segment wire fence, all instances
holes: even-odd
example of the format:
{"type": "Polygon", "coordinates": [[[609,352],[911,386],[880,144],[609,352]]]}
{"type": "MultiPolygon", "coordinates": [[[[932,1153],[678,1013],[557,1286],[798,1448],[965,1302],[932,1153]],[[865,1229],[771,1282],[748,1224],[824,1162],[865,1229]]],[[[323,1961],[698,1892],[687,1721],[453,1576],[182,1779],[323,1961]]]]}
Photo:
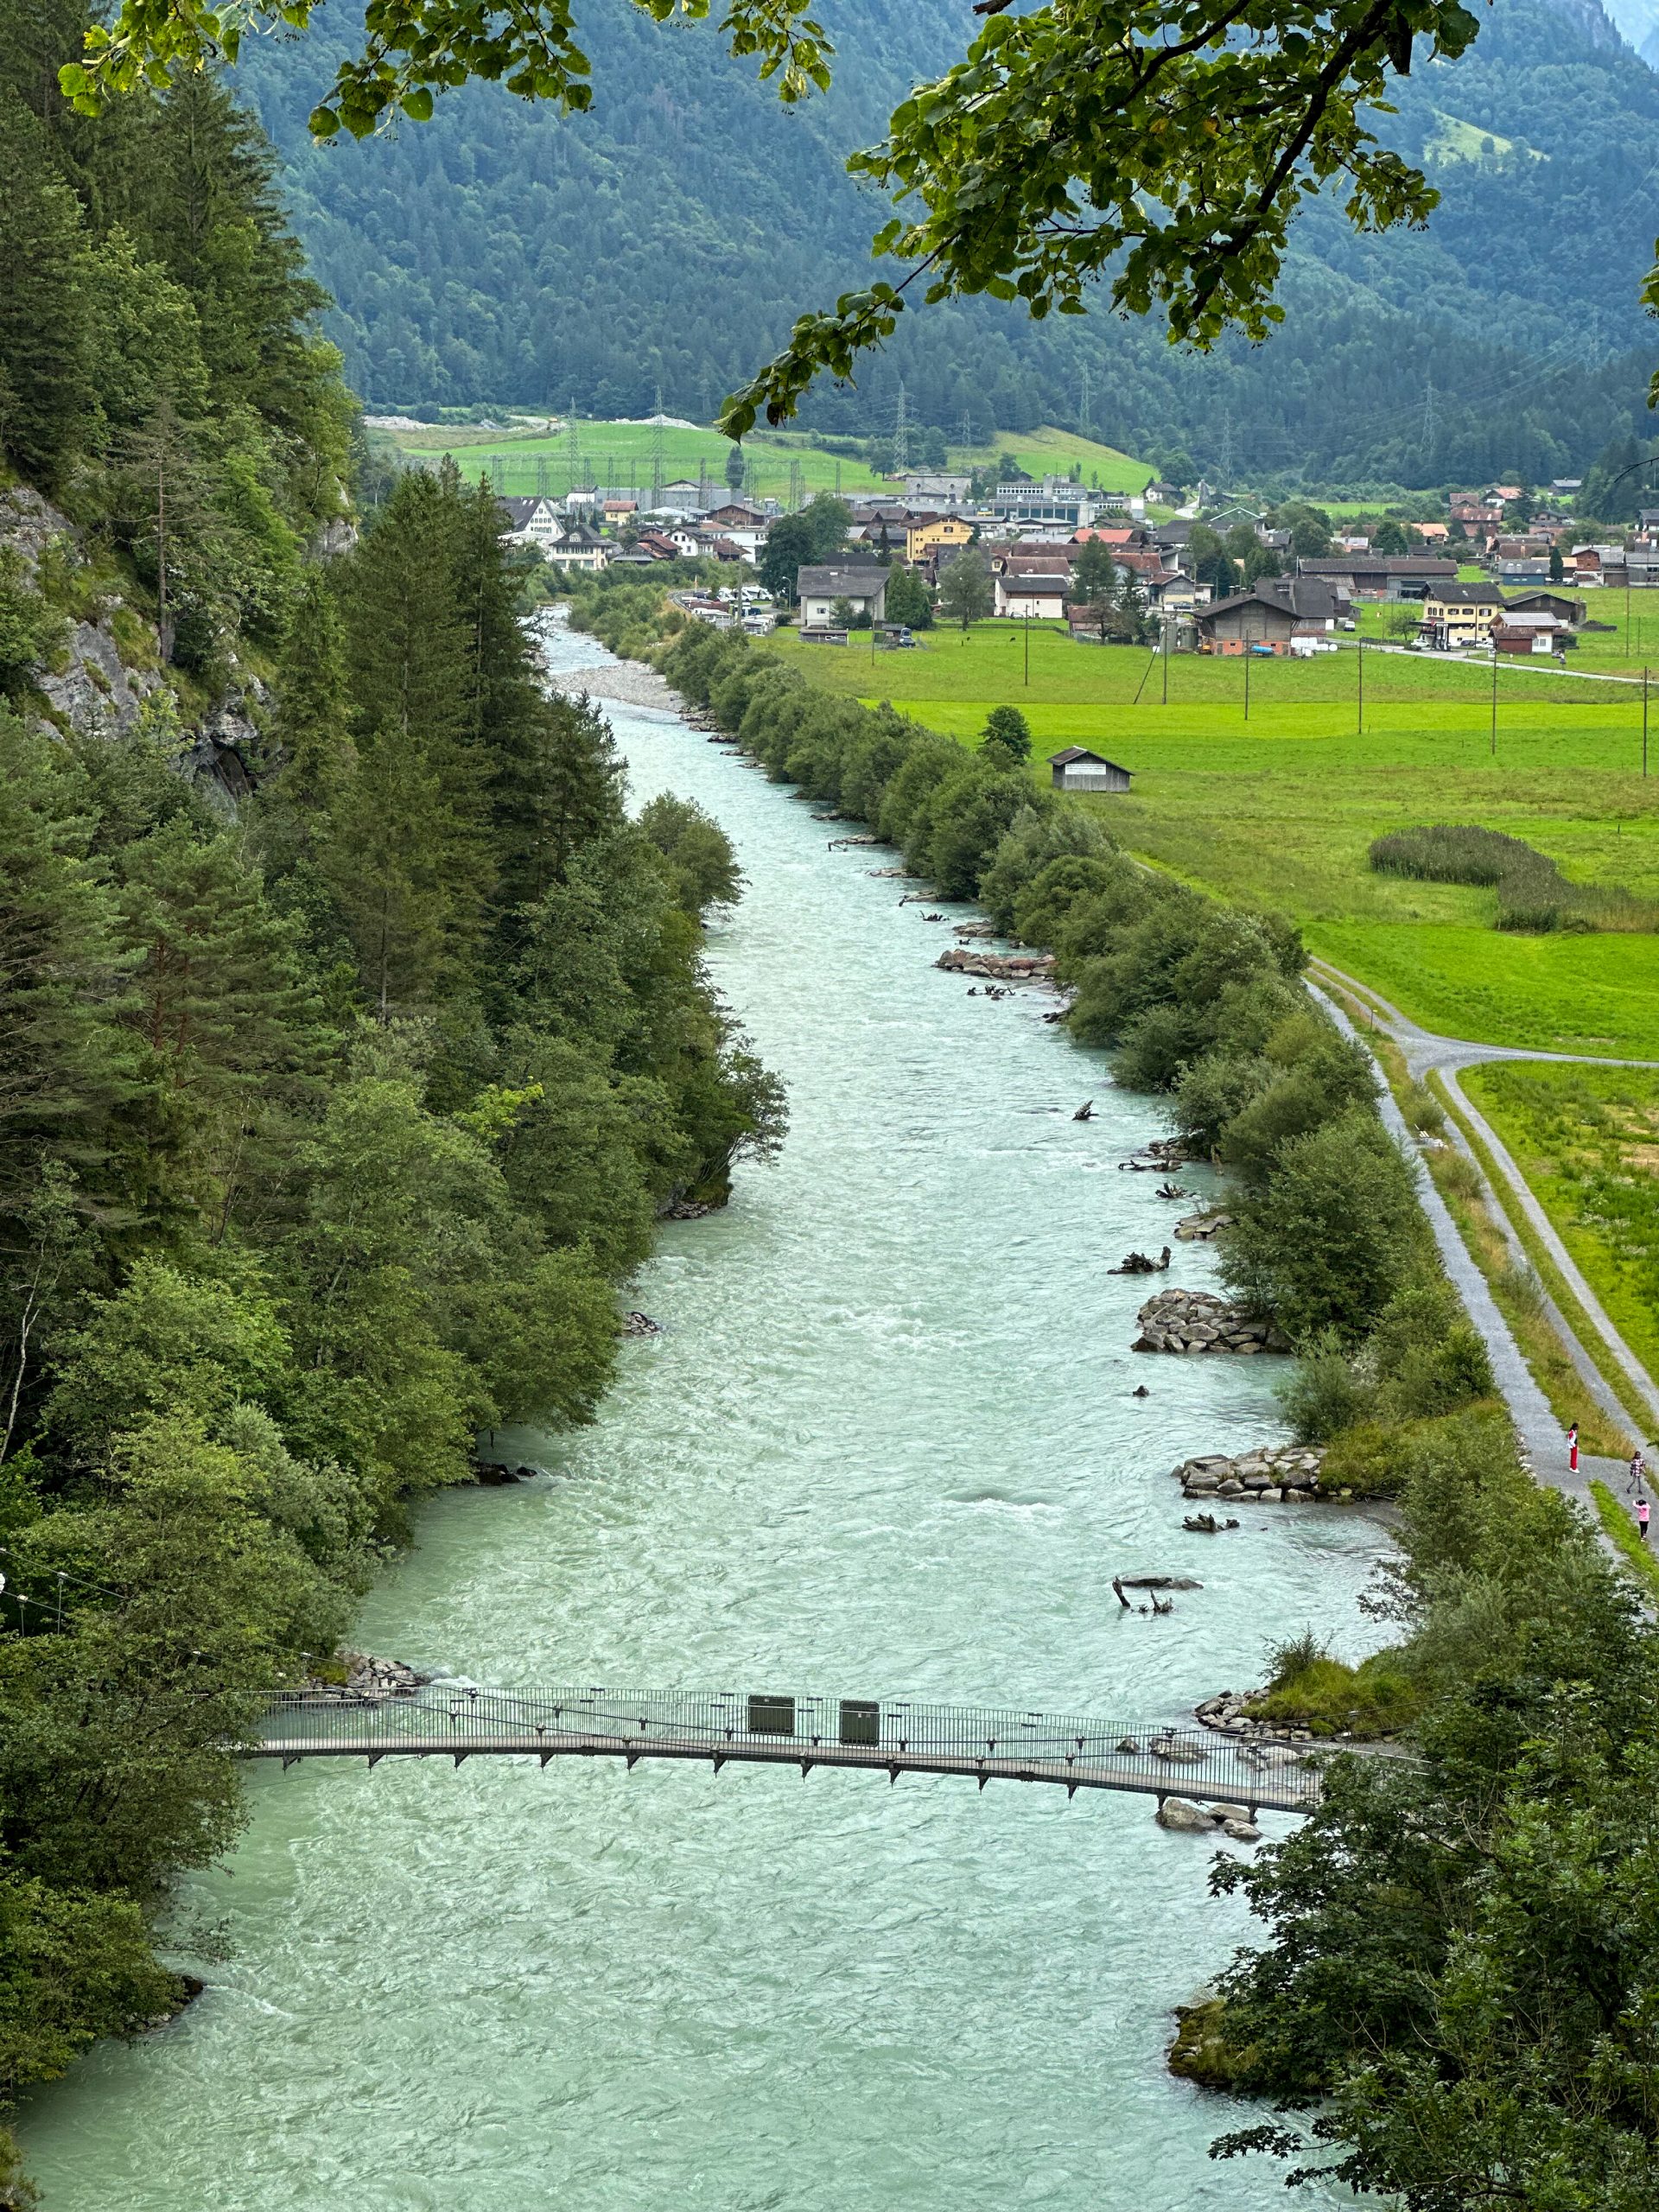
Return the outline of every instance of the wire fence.
{"type": "Polygon", "coordinates": [[[605,1755],[829,1765],[1020,1779],[1160,1795],[1187,1794],[1255,1807],[1307,1811],[1320,1796],[1320,1766],[1309,1746],[1232,1737],[1192,1726],[1116,1721],[1060,1713],[781,1692],[639,1692],[594,1687],[518,1694],[437,1682],[408,1694],[331,1690],[284,1694],[270,1702],[255,1755],[293,1759],[316,1755],[605,1755]]]}

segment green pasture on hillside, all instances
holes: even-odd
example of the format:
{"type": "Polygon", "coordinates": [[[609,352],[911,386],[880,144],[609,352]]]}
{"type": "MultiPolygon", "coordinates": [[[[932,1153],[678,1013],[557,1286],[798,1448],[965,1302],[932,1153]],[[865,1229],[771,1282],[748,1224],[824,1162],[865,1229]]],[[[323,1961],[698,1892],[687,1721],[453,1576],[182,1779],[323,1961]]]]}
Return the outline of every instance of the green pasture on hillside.
{"type": "Polygon", "coordinates": [[[868,700],[888,699],[926,725],[971,745],[994,705],[1013,702],[1027,714],[1035,741],[1034,778],[1047,778],[1043,754],[1069,742],[1089,745],[1135,772],[1131,793],[1093,801],[1130,849],[1215,893],[1292,912],[1314,949],[1430,1026],[1450,1033],[1560,1050],[1659,1055],[1659,939],[1643,935],[1520,937],[1495,931],[1493,891],[1377,875],[1368,866],[1369,843],[1385,831],[1432,822],[1478,822],[1525,839],[1552,856],[1567,875],[1659,898],[1659,697],[1656,697],[1652,777],[1642,777],[1642,690],[1499,664],[1497,753],[1491,749],[1491,671],[1366,652],[1364,733],[1359,731],[1357,652],[1251,663],[1249,720],[1244,718],[1243,660],[1171,656],[1166,706],[1161,655],[1074,643],[1056,626],[986,623],[969,631],[937,630],[909,652],[807,646],[781,632],[771,647],[826,687],[868,700]]]}
{"type": "MultiPolygon", "coordinates": [[[[487,471],[493,457],[501,460],[500,489],[508,495],[544,493],[560,497],[575,484],[651,485],[654,431],[646,424],[577,420],[575,457],[568,430],[550,435],[452,426],[387,433],[404,453],[428,461],[449,453],[469,479],[487,471]]],[[[839,491],[848,495],[900,495],[902,480],[877,476],[860,460],[823,453],[801,436],[756,432],[744,442],[746,492],[755,498],[787,498],[796,462],[804,492],[839,491]]],[[[1085,481],[1097,480],[1102,489],[1141,492],[1152,477],[1151,467],[1110,447],[1059,429],[1046,428],[972,452],[953,448],[950,466],[960,468],[1010,452],[1026,472],[1036,476],[1075,468],[1085,481]]],[[[665,479],[696,477],[702,467],[715,486],[723,484],[731,443],[713,429],[664,428],[661,434],[665,479]]]]}
{"type": "Polygon", "coordinates": [[[1659,1374],[1659,1071],[1511,1063],[1470,1071],[1460,1078],[1468,1092],[1497,1131],[1614,1323],[1649,1370],[1659,1374]]]}

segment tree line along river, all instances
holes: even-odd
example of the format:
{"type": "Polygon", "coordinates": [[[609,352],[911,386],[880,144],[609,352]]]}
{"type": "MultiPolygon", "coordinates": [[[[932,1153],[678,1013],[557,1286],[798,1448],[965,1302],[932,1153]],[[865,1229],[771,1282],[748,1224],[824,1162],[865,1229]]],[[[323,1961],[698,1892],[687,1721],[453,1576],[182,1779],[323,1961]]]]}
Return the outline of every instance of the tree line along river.
{"type": "MultiPolygon", "coordinates": [[[[1208,1842],[1158,1830],[1149,1800],[851,1773],[486,1760],[256,1770],[251,1831],[226,1866],[191,1886],[181,1914],[220,1939],[207,1993],[167,2031],[99,2051],[24,2113],[24,2145],[51,2212],[1247,2212],[1284,2201],[1276,2171],[1205,2155],[1234,2113],[1165,2073],[1171,2013],[1249,1934],[1241,1904],[1207,1897],[1208,1842]]],[[[1313,1623],[1350,1656],[1370,1640],[1355,1602],[1384,1540],[1376,1521],[1345,1509],[1257,1509],[1224,1540],[1183,1535],[1176,1463],[1280,1434],[1272,1360],[1154,1359],[1128,1351],[1147,1283],[1104,1272],[1128,1249],[1166,1242],[1174,1209],[1116,1163],[1160,1128],[1154,1103],[1112,1090],[1109,1064],[1043,1023],[1039,994],[989,1001],[932,964],[950,936],[870,869],[890,855],[836,852],[806,808],[671,715],[615,707],[636,803],[667,788],[705,804],[734,836],[750,888],[709,945],[715,978],[791,1091],[792,1130],[779,1166],[744,1169],[721,1215],[667,1227],[635,1296],[664,1332],[633,1344],[598,1425],[572,1438],[505,1440],[548,1472],[521,1488],[446,1493],[422,1511],[415,1547],[365,1605],[361,1645],[492,1684],[809,1688],[1167,1720],[1211,1689],[1256,1681],[1265,1644],[1313,1623]],[[1166,1618],[1121,1611],[1115,1572],[1198,1574],[1166,1618]]],[[[1181,1245],[1163,1286],[1207,1281],[1213,1255],[1181,1245]]],[[[593,640],[565,635],[553,649],[568,667],[607,658],[593,640]]]]}

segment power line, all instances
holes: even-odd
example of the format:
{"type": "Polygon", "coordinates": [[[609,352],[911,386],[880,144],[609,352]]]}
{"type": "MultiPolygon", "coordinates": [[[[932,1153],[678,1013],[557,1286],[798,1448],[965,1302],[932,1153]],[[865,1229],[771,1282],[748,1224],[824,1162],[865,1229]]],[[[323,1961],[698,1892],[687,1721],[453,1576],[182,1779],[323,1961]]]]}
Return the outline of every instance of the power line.
{"type": "Polygon", "coordinates": [[[908,434],[906,391],[902,375],[898,383],[893,458],[896,473],[902,474],[908,470],[908,434]]]}

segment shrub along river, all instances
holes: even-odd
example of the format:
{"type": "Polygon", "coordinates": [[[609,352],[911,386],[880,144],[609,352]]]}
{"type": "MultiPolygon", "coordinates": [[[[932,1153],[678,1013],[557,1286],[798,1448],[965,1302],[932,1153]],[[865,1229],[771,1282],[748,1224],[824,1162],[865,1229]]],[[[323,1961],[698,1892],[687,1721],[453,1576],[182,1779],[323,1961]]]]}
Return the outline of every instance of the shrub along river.
{"type": "MultiPolygon", "coordinates": [[[[1113,1089],[1108,1064],[1043,1023],[1040,992],[989,1001],[932,964],[951,936],[870,871],[890,854],[834,852],[806,807],[670,715],[613,708],[637,803],[666,788],[705,804],[734,837],[750,889],[709,945],[715,978],[790,1089],[793,1127],[780,1165],[743,1170],[724,1213],[667,1227],[635,1296],[665,1332],[627,1345],[622,1378],[594,1429],[510,1443],[548,1471],[531,1485],[445,1494],[422,1512],[416,1546],[365,1605],[361,1645],[493,1684],[800,1688],[1175,1719],[1205,1693],[1255,1681],[1266,1643],[1315,1623],[1350,1656],[1369,1643],[1355,1600],[1382,1541],[1376,1522],[1339,1506],[1244,1508],[1236,1535],[1185,1535],[1171,1468],[1191,1455],[1276,1437],[1275,1360],[1134,1356],[1134,1313],[1150,1288],[1210,1281],[1213,1255],[1187,1245],[1154,1284],[1105,1273],[1131,1246],[1157,1250],[1180,1211],[1116,1163],[1160,1128],[1156,1103],[1113,1089]],[[1198,1574],[1166,1618],[1120,1611],[1114,1572],[1198,1574]]],[[[1014,2203],[1078,2212],[1240,2212],[1284,2202],[1276,2170],[1205,2156],[1236,2111],[1165,2074],[1171,2014],[1249,1933],[1242,1906],[1206,1895],[1207,1840],[1163,1834],[1147,1800],[1018,1785],[785,1770],[485,1760],[257,1769],[244,1846],[185,1899],[186,1916],[221,1926],[226,1960],[183,2018],[137,2044],[102,2047],[26,2114],[25,2144],[48,2212],[1004,2212],[1014,2203]]],[[[608,658],[575,635],[555,644],[566,667],[608,658]]]]}

